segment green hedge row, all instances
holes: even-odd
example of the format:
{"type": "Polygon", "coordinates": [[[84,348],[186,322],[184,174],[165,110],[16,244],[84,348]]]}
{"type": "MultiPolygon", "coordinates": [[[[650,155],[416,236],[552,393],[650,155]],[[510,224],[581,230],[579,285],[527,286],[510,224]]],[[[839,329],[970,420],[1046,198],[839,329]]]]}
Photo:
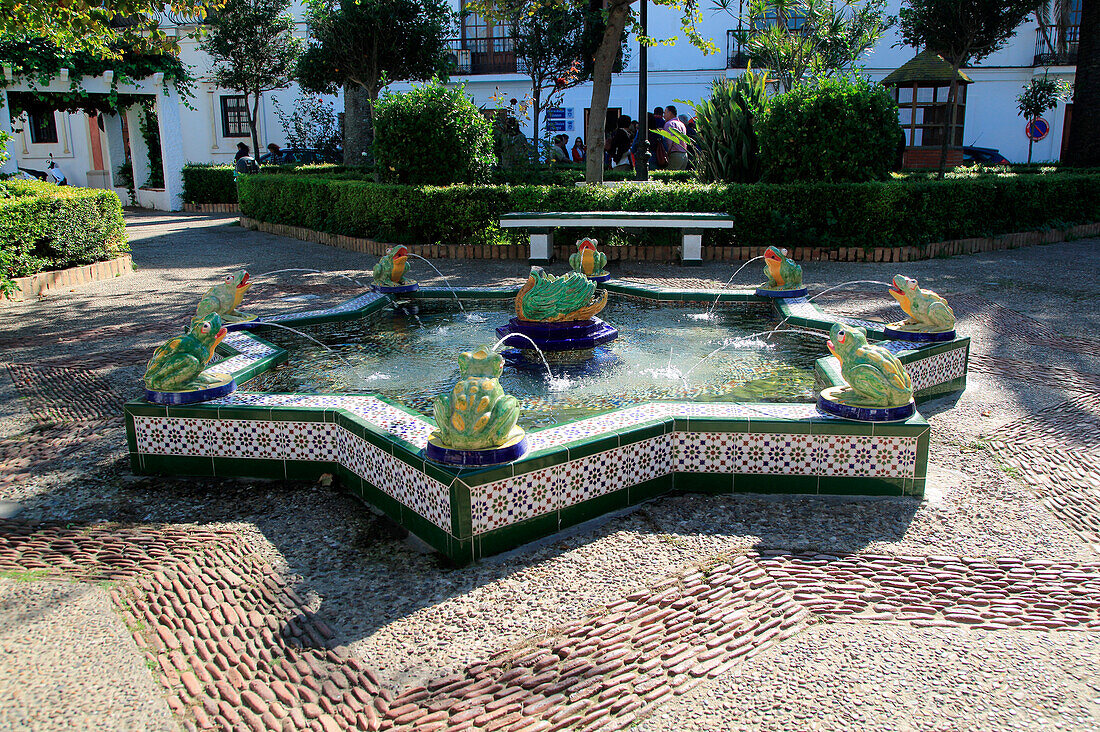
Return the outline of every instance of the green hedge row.
{"type": "Polygon", "coordinates": [[[45,182],[14,180],[0,183],[0,287],[11,278],[30,275],[44,270],[59,269],[107,260],[128,251],[121,202],[114,192],[97,189],[56,186],[45,182]]]}
{"type": "MultiPolygon", "coordinates": [[[[234,167],[230,165],[199,163],[190,163],[183,168],[183,197],[185,202],[196,204],[237,203],[237,187],[233,177],[234,167]]],[[[493,178],[495,183],[515,185],[572,185],[585,179],[584,165],[570,165],[560,167],[494,171],[493,178]]],[[[320,165],[288,166],[263,166],[263,174],[323,175],[326,179],[374,181],[373,173],[366,169],[324,164],[320,165]]],[[[695,178],[695,171],[671,171],[661,170],[651,172],[651,178],[666,182],[689,182],[695,178]]],[[[606,171],[605,178],[610,181],[634,179],[634,172],[606,171]]]]}
{"type": "MultiPolygon", "coordinates": [[[[786,246],[863,247],[910,245],[1100,221],[1100,175],[1063,173],[1052,175],[929,181],[911,180],[840,184],[672,184],[648,187],[478,186],[420,187],[376,184],[359,180],[333,180],[315,176],[254,175],[241,179],[241,213],[259,220],[403,244],[478,244],[520,240],[517,235],[498,230],[499,216],[506,212],[592,210],[726,212],[734,218],[734,229],[707,233],[707,244],[751,246],[778,244],[786,246]]],[[[631,233],[631,243],[667,243],[659,233],[631,233]]]]}

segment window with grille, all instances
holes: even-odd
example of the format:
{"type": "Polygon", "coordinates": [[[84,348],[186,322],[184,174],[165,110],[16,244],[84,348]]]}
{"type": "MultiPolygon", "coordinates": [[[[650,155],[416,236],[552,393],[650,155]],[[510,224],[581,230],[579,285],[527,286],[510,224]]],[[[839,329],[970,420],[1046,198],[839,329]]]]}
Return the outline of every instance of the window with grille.
{"type": "Polygon", "coordinates": [[[250,137],[249,118],[245,96],[241,95],[221,96],[222,133],[224,137],[250,137]]]}

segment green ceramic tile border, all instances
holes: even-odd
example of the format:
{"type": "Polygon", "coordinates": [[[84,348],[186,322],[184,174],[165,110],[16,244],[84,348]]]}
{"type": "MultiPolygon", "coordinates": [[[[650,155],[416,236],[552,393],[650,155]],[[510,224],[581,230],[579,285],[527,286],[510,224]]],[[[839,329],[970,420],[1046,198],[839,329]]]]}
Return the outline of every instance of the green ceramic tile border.
{"type": "Polygon", "coordinates": [[[449,288],[422,287],[414,292],[403,294],[401,298],[418,299],[449,299],[454,300],[456,292],[462,300],[506,300],[513,299],[521,287],[504,287],[492,289],[487,289],[456,287],[453,291],[449,288]]]}
{"type": "MultiPolygon", "coordinates": [[[[240,335],[269,348],[274,349],[274,353],[254,361],[248,365],[235,371],[231,374],[239,386],[263,372],[275,366],[288,360],[289,356],[287,351],[247,331],[241,331],[240,335]]],[[[217,353],[225,359],[240,355],[248,355],[223,340],[216,348],[217,353]]],[[[214,363],[207,366],[204,370],[217,371],[218,363],[214,363]]]]}

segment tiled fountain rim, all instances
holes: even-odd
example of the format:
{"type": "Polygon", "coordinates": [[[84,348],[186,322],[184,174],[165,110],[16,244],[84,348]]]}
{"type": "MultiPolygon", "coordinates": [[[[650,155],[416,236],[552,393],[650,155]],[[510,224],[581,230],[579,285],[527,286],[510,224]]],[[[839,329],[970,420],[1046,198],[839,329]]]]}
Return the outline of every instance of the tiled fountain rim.
{"type": "MultiPolygon", "coordinates": [[[[466,562],[519,545],[593,517],[679,488],[693,492],[773,492],[922,495],[925,480],[929,426],[919,414],[902,423],[876,424],[849,422],[819,413],[814,405],[799,403],[648,402],[530,431],[531,452],[518,462],[490,468],[458,469],[425,462],[420,453],[435,423],[408,408],[373,395],[329,393],[256,393],[242,390],[221,399],[183,407],[168,407],[135,400],[126,405],[130,458],[137,472],[316,479],[323,472],[337,472],[352,490],[455,561],[466,562]]],[[[628,297],[667,302],[739,301],[771,304],[792,325],[826,331],[836,321],[868,326],[873,339],[882,324],[828,315],[805,298],[775,301],[740,292],[664,289],[610,282],[608,289],[628,297]]],[[[969,338],[913,350],[910,343],[883,343],[913,367],[943,391],[963,389],[969,338]]],[[[287,358],[287,352],[248,331],[231,332],[219,349],[220,360],[208,368],[232,371],[240,384],[287,358]]],[[[278,315],[273,320],[295,324],[360,318],[383,308],[389,298],[368,292],[331,308],[278,315]]],[[[456,288],[461,299],[511,299],[518,288],[456,288]]],[[[840,381],[835,359],[818,359],[817,372],[826,385],[840,381]]],[[[423,289],[414,298],[450,300],[456,294],[448,289],[423,289]]]]}
{"type": "MultiPolygon", "coordinates": [[[[660,401],[637,404],[559,424],[528,430],[531,449],[520,464],[542,458],[563,447],[577,448],[623,430],[669,420],[707,422],[737,421],[777,423],[842,424],[851,428],[849,434],[873,434],[872,426],[852,423],[819,412],[812,403],[689,402],[660,401]]],[[[272,411],[271,418],[294,416],[296,412],[343,412],[410,451],[422,450],[435,425],[432,419],[383,397],[362,394],[324,393],[260,393],[239,391],[226,397],[186,408],[152,409],[174,416],[218,411],[239,416],[241,410],[272,411]]],[[[807,298],[777,299],[758,297],[751,292],[660,288],[611,281],[606,286],[609,291],[657,302],[747,302],[774,306],[791,325],[827,331],[835,321],[866,328],[871,338],[882,335],[882,323],[840,316],[830,316],[807,298]]],[[[224,372],[229,365],[239,385],[287,359],[287,352],[246,330],[229,334],[218,350],[225,357],[207,368],[224,372]]],[[[389,297],[370,291],[329,308],[283,313],[267,319],[284,324],[303,324],[365,317],[383,308],[389,297]]],[[[424,288],[403,298],[418,299],[504,299],[513,298],[520,288],[459,287],[455,288],[424,288]]],[[[958,340],[919,347],[904,341],[876,341],[906,359],[906,355],[939,353],[958,346],[958,340]]],[[[819,358],[818,371],[830,386],[838,383],[839,372],[832,357],[819,358]]],[[[454,475],[497,474],[508,468],[440,468],[454,475]]],[[[910,423],[926,424],[918,414],[910,423]]],[[[140,399],[130,404],[152,406],[140,399]]]]}

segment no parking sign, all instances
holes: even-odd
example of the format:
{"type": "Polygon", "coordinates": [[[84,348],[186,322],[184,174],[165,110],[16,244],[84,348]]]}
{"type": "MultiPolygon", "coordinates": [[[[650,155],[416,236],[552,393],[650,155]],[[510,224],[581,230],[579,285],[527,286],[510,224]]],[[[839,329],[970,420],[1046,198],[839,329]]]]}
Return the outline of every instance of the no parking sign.
{"type": "Polygon", "coordinates": [[[1049,123],[1040,116],[1029,121],[1025,126],[1025,135],[1033,142],[1038,142],[1046,137],[1050,130],[1049,123]]]}

